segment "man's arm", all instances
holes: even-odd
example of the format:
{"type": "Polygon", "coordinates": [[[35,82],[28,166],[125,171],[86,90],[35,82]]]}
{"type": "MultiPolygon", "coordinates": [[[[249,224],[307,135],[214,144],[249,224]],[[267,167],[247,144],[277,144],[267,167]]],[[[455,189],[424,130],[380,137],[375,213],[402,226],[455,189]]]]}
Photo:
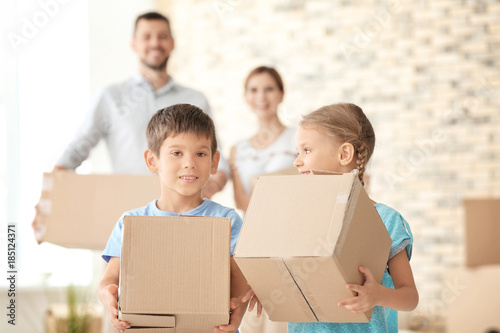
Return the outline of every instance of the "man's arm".
{"type": "Polygon", "coordinates": [[[84,161],[88,158],[90,152],[108,132],[111,124],[108,115],[108,110],[112,107],[109,102],[110,98],[104,98],[105,91],[101,91],[92,102],[92,105],[84,120],[76,134],[72,140],[64,151],[59,159],[56,163],[56,167],[75,170],[84,161]]]}

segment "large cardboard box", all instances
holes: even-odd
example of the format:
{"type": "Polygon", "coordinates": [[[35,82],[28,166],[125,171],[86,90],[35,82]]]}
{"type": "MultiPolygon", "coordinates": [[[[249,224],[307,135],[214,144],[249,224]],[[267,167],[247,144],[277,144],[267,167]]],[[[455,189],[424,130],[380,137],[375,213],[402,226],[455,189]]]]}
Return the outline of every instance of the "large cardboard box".
{"type": "MultiPolygon", "coordinates": [[[[174,217],[140,216],[125,216],[124,220],[120,272],[119,317],[135,327],[171,327],[162,331],[168,332],[211,332],[215,326],[229,323],[230,277],[230,219],[218,217],[184,216],[174,217]]],[[[153,328],[141,328],[149,332],[153,328]]]]}
{"type": "Polygon", "coordinates": [[[253,192],[235,252],[235,260],[263,305],[271,320],[294,322],[369,322],[372,310],[362,314],[354,314],[337,306],[338,302],[354,296],[353,292],[345,288],[347,283],[363,284],[364,279],[357,267],[362,266],[370,268],[377,281],[381,282],[389,254],[391,239],[372,202],[354,174],[294,176],[271,176],[259,178],[253,192]]]}
{"type": "Polygon", "coordinates": [[[71,248],[80,248],[100,250],[104,249],[113,228],[120,217],[123,213],[132,209],[144,206],[152,200],[159,198],[160,194],[160,186],[157,176],[127,175],[79,175],[73,172],[44,173],[41,198],[39,203],[41,231],[35,236],[39,240],[71,248]]]}
{"type": "Polygon", "coordinates": [[[443,290],[441,299],[447,307],[446,326],[446,331],[452,333],[475,333],[500,332],[500,265],[493,265],[474,268],[457,269],[446,273],[445,287],[443,290]]]}
{"type": "Polygon", "coordinates": [[[464,201],[466,221],[465,219],[466,259],[466,265],[469,267],[474,267],[482,265],[500,264],[500,199],[468,199],[464,201]]]}

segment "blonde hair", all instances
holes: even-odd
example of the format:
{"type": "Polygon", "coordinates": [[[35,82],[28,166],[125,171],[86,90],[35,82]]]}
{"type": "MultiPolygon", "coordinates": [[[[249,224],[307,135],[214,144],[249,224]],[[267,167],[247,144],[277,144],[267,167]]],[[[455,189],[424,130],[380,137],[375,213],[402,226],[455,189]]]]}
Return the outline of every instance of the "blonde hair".
{"type": "Polygon", "coordinates": [[[352,144],[356,152],[356,159],[359,179],[364,186],[363,176],[367,164],[374,150],[375,144],[375,134],[371,124],[361,108],[353,104],[347,103],[340,103],[325,106],[309,114],[304,116],[300,124],[303,127],[316,127],[322,130],[325,134],[330,136],[335,139],[352,144]]]}

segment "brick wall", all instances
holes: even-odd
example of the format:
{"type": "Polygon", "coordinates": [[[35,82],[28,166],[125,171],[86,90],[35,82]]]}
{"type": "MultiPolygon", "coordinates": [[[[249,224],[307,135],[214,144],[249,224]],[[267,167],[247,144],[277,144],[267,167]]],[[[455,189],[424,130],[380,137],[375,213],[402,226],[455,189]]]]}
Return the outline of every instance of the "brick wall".
{"type": "Polygon", "coordinates": [[[362,106],[374,125],[378,141],[369,171],[371,178],[370,190],[372,198],[397,208],[411,224],[415,239],[412,263],[421,298],[417,312],[433,319],[444,311],[451,298],[443,296],[453,289],[453,282],[443,278],[447,269],[464,266],[464,236],[462,199],[466,197],[500,196],[500,1],[459,1],[445,0],[423,1],[346,1],[294,0],[290,1],[266,0],[243,1],[233,0],[179,0],[175,1],[158,1],[159,7],[171,17],[176,40],[176,50],[169,67],[176,80],[204,91],[210,99],[225,153],[236,140],[252,135],[256,128],[255,119],[244,103],[242,86],[245,76],[253,67],[263,64],[275,66],[282,74],[285,81],[286,96],[280,112],[286,124],[296,124],[301,115],[323,105],[347,100],[362,106]]]}

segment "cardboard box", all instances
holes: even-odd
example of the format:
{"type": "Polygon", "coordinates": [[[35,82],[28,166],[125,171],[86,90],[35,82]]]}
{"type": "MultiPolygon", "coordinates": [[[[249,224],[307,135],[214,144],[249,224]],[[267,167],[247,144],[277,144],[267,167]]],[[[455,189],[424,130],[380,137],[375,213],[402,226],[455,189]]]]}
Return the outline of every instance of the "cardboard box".
{"type": "Polygon", "coordinates": [[[268,176],[290,175],[301,175],[296,167],[290,167],[288,168],[282,169],[275,172],[264,174],[257,176],[253,177],[252,180],[251,185],[252,183],[252,190],[255,185],[259,177],[268,176]]]}
{"type": "Polygon", "coordinates": [[[293,322],[369,322],[372,310],[362,314],[354,314],[337,306],[339,301],[353,297],[353,292],[345,288],[347,283],[363,284],[364,279],[357,267],[362,266],[370,268],[377,281],[381,282],[387,262],[392,241],[374,206],[354,173],[330,175],[261,177],[254,188],[234,256],[237,263],[263,305],[271,320],[293,322]]]}
{"type": "MultiPolygon", "coordinates": [[[[45,333],[70,333],[68,321],[69,312],[67,304],[52,304],[50,307],[45,318],[45,333]]],[[[80,333],[101,333],[103,309],[99,306],[88,304],[80,304],[77,308],[78,313],[82,316],[86,317],[86,329],[80,333]]]]}
{"type": "Polygon", "coordinates": [[[37,239],[70,248],[80,248],[100,250],[104,249],[113,228],[120,217],[123,213],[132,209],[144,206],[160,196],[160,186],[157,176],[127,175],[79,175],[73,172],[44,173],[41,198],[39,203],[41,231],[36,235],[37,239]]]}
{"type": "Polygon", "coordinates": [[[446,326],[447,332],[458,333],[475,333],[500,332],[500,293],[500,265],[493,265],[474,268],[457,269],[446,274],[445,286],[442,292],[441,299],[447,306],[446,326]]]}
{"type": "Polygon", "coordinates": [[[230,277],[230,245],[231,223],[229,218],[193,216],[165,217],[149,216],[125,216],[124,221],[120,271],[120,289],[119,304],[120,318],[129,322],[132,326],[147,327],[171,327],[171,331],[180,332],[211,332],[215,326],[229,323],[230,277]]]}
{"type": "Polygon", "coordinates": [[[474,267],[482,265],[500,264],[500,244],[499,240],[500,234],[500,199],[468,199],[464,200],[466,223],[465,222],[466,258],[466,265],[469,267],[474,267]]]}

